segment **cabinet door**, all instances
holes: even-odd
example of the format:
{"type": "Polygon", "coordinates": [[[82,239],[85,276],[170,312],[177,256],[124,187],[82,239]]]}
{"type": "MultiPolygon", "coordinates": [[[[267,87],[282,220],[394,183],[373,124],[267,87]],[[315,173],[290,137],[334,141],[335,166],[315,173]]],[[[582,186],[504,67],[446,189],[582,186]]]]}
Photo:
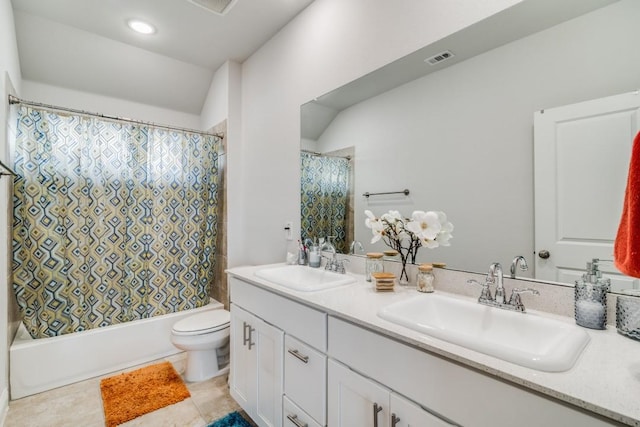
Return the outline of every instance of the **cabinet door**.
{"type": "Polygon", "coordinates": [[[418,405],[392,392],[390,396],[391,420],[391,427],[451,427],[452,425],[428,412],[418,405]]]}
{"type": "Polygon", "coordinates": [[[386,389],[354,372],[333,360],[329,360],[328,365],[328,425],[332,427],[346,427],[367,426],[390,427],[389,393],[386,389]]]}
{"type": "Polygon", "coordinates": [[[283,350],[284,332],[256,318],[255,331],[252,336],[255,340],[255,349],[257,360],[257,390],[255,406],[255,416],[254,421],[260,426],[278,427],[282,426],[282,405],[283,383],[283,350]]]}
{"type": "Polygon", "coordinates": [[[257,317],[231,303],[231,354],[230,377],[230,394],[255,422],[261,427],[278,427],[282,426],[283,360],[283,340],[284,332],[266,323],[257,317]]]}
{"type": "Polygon", "coordinates": [[[255,327],[253,325],[257,319],[249,313],[232,304],[230,310],[231,315],[230,328],[231,353],[230,368],[230,394],[247,413],[250,417],[255,418],[254,405],[256,400],[257,386],[257,370],[255,344],[255,338],[250,341],[252,333],[255,337],[255,327]],[[251,348],[248,346],[251,341],[251,348]]]}

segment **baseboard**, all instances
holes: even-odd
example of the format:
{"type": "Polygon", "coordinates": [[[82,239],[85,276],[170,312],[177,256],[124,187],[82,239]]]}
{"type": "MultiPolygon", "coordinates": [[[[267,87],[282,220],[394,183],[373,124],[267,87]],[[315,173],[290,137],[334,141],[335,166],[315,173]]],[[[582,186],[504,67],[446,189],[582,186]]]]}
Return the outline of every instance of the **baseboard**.
{"type": "Polygon", "coordinates": [[[0,427],[4,427],[6,418],[8,411],[9,395],[8,388],[4,388],[0,394],[0,427]]]}

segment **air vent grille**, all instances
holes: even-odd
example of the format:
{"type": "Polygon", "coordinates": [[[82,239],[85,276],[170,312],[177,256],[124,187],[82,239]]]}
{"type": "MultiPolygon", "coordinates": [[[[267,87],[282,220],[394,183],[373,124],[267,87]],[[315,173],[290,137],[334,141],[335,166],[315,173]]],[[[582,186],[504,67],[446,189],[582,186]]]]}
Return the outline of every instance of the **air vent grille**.
{"type": "Polygon", "coordinates": [[[435,65],[438,64],[455,56],[451,51],[447,50],[446,50],[430,57],[424,60],[428,63],[431,65],[435,65]]]}
{"type": "Polygon", "coordinates": [[[238,0],[187,0],[194,4],[210,11],[216,14],[221,15],[225,15],[233,6],[238,0]]]}

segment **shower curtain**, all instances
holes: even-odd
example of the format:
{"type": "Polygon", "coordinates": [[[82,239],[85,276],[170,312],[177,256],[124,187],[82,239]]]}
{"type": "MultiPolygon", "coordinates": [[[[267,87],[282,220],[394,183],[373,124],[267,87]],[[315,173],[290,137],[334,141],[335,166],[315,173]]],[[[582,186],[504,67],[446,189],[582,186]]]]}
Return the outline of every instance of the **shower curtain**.
{"type": "Polygon", "coordinates": [[[22,106],[19,111],[15,149],[14,219],[13,230],[13,288],[26,327],[34,338],[55,336],[203,306],[209,301],[210,288],[213,284],[214,258],[218,218],[217,208],[219,139],[213,136],[158,128],[85,116],[71,115],[22,106]]]}
{"type": "Polygon", "coordinates": [[[332,236],[336,236],[332,240],[338,252],[347,253],[348,249],[346,220],[347,216],[350,161],[341,157],[319,156],[314,154],[301,152],[301,236],[303,240],[307,238],[311,239],[332,236]]]}

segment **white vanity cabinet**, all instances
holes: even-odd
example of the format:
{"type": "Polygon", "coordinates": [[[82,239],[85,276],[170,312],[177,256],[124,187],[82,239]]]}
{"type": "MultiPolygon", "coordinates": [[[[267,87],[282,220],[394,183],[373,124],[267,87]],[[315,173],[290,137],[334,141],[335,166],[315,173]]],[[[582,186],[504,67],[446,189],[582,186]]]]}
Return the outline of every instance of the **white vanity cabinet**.
{"type": "MultiPolygon", "coordinates": [[[[609,426],[617,424],[551,399],[456,363],[448,359],[416,348],[335,317],[328,317],[328,354],[331,360],[336,360],[362,375],[399,393],[403,396],[455,423],[466,426],[518,427],[535,426],[609,426]]],[[[331,427],[348,424],[335,424],[335,412],[346,405],[338,406],[333,394],[341,390],[335,386],[336,380],[331,378],[335,366],[330,361],[329,370],[329,423],[331,427]]],[[[367,406],[366,411],[374,410],[367,406]]],[[[385,427],[390,424],[378,424],[385,427]]]]}
{"type": "Polygon", "coordinates": [[[235,277],[230,277],[231,317],[231,364],[230,379],[231,395],[259,426],[283,426],[300,427],[305,425],[319,427],[326,426],[326,372],[327,314],[246,282],[235,277]],[[248,336],[257,338],[256,347],[266,341],[265,347],[257,349],[258,367],[257,373],[248,336]],[[271,407],[277,414],[272,416],[271,407]],[[252,326],[258,331],[252,333],[252,326]]]}
{"type": "Polygon", "coordinates": [[[351,370],[338,362],[329,360],[328,393],[329,398],[328,405],[329,421],[328,426],[335,427],[367,426],[386,427],[452,427],[449,423],[433,415],[414,403],[371,380],[351,370]]]}
{"type": "MultiPolygon", "coordinates": [[[[329,315],[321,308],[331,303],[338,293],[304,297],[261,286],[231,275],[229,282],[231,302],[231,363],[230,380],[231,394],[259,426],[312,427],[431,427],[441,427],[453,425],[490,427],[565,426],[598,427],[620,424],[501,378],[465,364],[464,360],[456,361],[457,354],[440,355],[407,342],[403,335],[372,321],[345,309],[327,308],[329,315]]],[[[365,302],[368,289],[350,288],[348,298],[356,305],[365,302]]]]}
{"type": "Polygon", "coordinates": [[[230,393],[256,423],[262,426],[277,427],[282,426],[282,413],[281,409],[282,395],[282,365],[284,332],[270,325],[248,312],[232,304],[231,309],[231,349],[233,360],[231,364],[230,381],[230,393]]]}

